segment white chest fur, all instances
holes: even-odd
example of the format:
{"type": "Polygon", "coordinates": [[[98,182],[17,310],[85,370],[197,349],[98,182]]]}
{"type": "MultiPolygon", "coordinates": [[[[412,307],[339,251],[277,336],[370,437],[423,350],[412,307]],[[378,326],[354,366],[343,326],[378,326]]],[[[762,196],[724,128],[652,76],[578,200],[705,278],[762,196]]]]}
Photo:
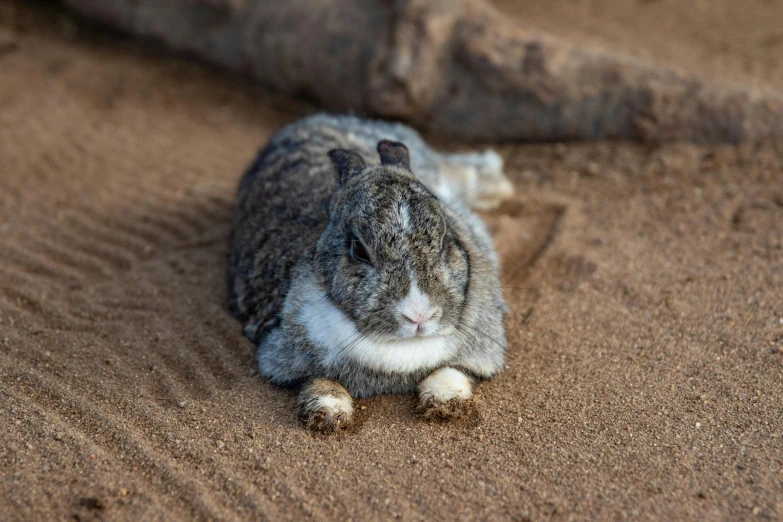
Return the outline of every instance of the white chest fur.
{"type": "Polygon", "coordinates": [[[447,360],[454,355],[456,348],[448,336],[416,337],[391,341],[381,341],[367,338],[360,334],[352,320],[327,299],[322,291],[312,288],[308,291],[300,309],[297,319],[305,327],[310,341],[323,350],[323,364],[328,367],[338,367],[344,359],[349,359],[367,368],[388,373],[407,373],[428,368],[433,368],[447,360]]]}

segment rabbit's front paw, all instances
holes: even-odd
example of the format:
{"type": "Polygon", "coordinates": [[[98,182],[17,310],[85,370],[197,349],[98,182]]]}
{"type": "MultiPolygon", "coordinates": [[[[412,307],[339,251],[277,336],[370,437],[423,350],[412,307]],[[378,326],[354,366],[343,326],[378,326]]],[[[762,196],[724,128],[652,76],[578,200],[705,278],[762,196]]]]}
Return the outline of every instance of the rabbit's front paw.
{"type": "Polygon", "coordinates": [[[435,371],[422,381],[418,386],[419,394],[419,403],[418,408],[426,419],[450,419],[462,417],[467,410],[472,396],[472,380],[459,370],[447,367],[435,371]]]}
{"type": "Polygon", "coordinates": [[[345,428],[351,424],[354,411],[350,394],[337,382],[326,379],[318,378],[311,381],[303,388],[299,395],[298,402],[300,416],[309,429],[329,433],[345,428]]]}

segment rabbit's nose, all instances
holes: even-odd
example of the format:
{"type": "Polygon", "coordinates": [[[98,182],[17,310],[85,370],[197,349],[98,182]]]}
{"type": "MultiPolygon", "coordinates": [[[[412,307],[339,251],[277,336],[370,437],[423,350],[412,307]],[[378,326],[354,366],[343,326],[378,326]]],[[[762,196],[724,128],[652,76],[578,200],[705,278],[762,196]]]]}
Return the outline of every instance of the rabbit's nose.
{"type": "Polygon", "coordinates": [[[430,320],[435,315],[436,311],[434,308],[429,310],[423,311],[418,310],[416,311],[407,311],[402,314],[405,319],[409,322],[418,325],[420,329],[423,324],[430,320]]]}
{"type": "MultiPolygon", "coordinates": [[[[395,311],[400,322],[409,325],[416,326],[416,334],[426,334],[428,330],[433,329],[435,324],[438,320],[441,313],[441,308],[433,305],[429,298],[419,287],[414,277],[411,277],[411,285],[408,293],[398,304],[395,311]]],[[[410,326],[406,326],[406,330],[410,333],[410,326]]]]}
{"type": "Polygon", "coordinates": [[[423,311],[420,310],[403,312],[403,316],[408,323],[416,326],[416,335],[422,335],[426,333],[428,327],[430,327],[432,322],[438,319],[439,313],[439,309],[435,308],[431,308],[423,311]]]}

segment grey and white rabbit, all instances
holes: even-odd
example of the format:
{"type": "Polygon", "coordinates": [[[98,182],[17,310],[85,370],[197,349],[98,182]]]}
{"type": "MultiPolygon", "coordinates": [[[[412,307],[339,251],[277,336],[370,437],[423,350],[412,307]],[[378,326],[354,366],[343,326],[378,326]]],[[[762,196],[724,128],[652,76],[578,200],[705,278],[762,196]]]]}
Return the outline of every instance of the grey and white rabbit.
{"type": "Polygon", "coordinates": [[[300,387],[298,406],[303,419],[311,429],[330,431],[350,425],[353,415],[352,398],[418,391],[420,407],[426,416],[457,417],[471,397],[474,379],[488,379],[502,367],[506,346],[503,319],[506,309],[499,280],[499,263],[484,223],[467,207],[490,207],[512,194],[512,186],[502,173],[503,162],[497,153],[441,154],[428,147],[419,134],[405,125],[320,114],[303,119],[280,130],[259,154],[240,182],[234,213],[228,267],[229,304],[233,313],[244,322],[244,333],[257,344],[260,374],[278,385],[300,387]]]}

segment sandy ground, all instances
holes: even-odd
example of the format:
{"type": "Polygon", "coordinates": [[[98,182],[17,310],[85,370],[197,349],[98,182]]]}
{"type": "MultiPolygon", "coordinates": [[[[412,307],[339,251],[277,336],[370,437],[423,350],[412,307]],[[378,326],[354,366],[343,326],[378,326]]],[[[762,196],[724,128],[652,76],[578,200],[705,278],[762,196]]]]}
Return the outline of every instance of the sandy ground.
{"type": "MultiPolygon", "coordinates": [[[[252,348],[224,307],[224,260],[234,185],[255,151],[278,127],[309,110],[193,63],[159,57],[132,44],[92,35],[57,15],[1,0],[0,13],[0,520],[381,520],[782,519],[783,508],[783,145],[748,147],[643,146],[611,143],[500,147],[519,192],[517,200],[489,216],[505,266],[505,286],[511,307],[508,363],[502,376],[477,388],[478,413],[454,424],[426,423],[413,412],[414,397],[398,396],[359,401],[361,422],[356,430],[333,437],[312,436],[295,419],[292,396],[254,377],[252,348]]],[[[781,43],[780,2],[748,2],[739,22],[733,0],[705,2],[559,2],[556,8],[543,1],[503,7],[521,18],[568,37],[619,45],[684,66],[697,62],[704,72],[765,85],[781,79],[781,43]],[[677,15],[672,24],[659,23],[668,5],[677,15]],[[745,27],[758,19],[758,34],[747,36],[745,27]]]]}

